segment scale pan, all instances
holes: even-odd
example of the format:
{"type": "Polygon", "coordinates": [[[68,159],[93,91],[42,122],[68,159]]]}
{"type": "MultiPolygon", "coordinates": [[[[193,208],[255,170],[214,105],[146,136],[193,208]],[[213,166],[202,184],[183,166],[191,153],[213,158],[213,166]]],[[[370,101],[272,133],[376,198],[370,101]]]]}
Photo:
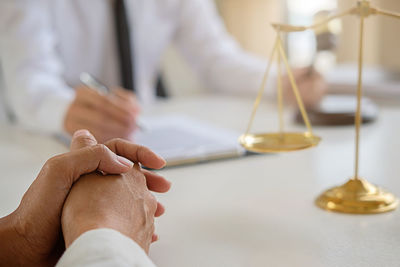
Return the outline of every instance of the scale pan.
{"type": "Polygon", "coordinates": [[[310,133],[306,132],[307,133],[278,133],[256,134],[248,134],[242,135],[239,139],[240,143],[246,150],[259,153],[274,153],[295,151],[310,148],[318,145],[321,139],[320,137],[315,136],[310,133]]]}

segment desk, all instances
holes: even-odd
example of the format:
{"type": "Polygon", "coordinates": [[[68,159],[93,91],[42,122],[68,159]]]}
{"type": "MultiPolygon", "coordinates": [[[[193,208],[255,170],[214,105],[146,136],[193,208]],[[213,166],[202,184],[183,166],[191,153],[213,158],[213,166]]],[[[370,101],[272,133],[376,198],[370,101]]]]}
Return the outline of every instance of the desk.
{"type": "MultiPolygon", "coordinates": [[[[242,267],[275,266],[400,266],[400,211],[371,216],[359,216],[329,213],[321,210],[313,204],[314,198],[325,189],[343,182],[353,174],[354,127],[337,128],[314,128],[315,132],[324,139],[318,148],[298,152],[276,155],[265,155],[162,170],[162,174],[174,182],[170,193],[159,197],[167,208],[166,214],[157,221],[157,232],[160,236],[160,241],[152,246],[151,257],[159,267],[216,266],[242,267]]],[[[66,151],[65,147],[51,139],[24,133],[12,127],[2,125],[0,136],[0,165],[2,172],[0,183],[0,217],[13,210],[47,158],[66,151]]],[[[400,197],[400,143],[397,139],[400,135],[400,107],[382,107],[379,119],[375,124],[363,127],[361,145],[361,175],[373,182],[388,188],[400,197]]],[[[145,110],[145,114],[164,114],[170,112],[180,112],[202,120],[241,132],[246,127],[253,100],[247,99],[221,97],[213,98],[203,96],[196,98],[173,100],[145,110]]],[[[255,122],[255,129],[273,129],[277,125],[275,108],[262,106],[255,122]]],[[[289,125],[292,129],[301,130],[301,126],[289,125]]]]}

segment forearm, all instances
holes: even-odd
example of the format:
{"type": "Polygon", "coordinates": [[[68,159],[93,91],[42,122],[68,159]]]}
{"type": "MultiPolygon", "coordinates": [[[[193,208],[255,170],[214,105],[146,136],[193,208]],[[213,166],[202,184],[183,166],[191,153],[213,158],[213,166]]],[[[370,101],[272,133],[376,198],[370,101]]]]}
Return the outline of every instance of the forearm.
{"type": "Polygon", "coordinates": [[[5,88],[5,96],[18,121],[22,126],[31,130],[49,133],[61,132],[64,113],[74,96],[74,92],[66,83],[63,77],[64,66],[56,49],[57,38],[52,29],[51,21],[47,6],[41,1],[37,2],[25,1],[0,1],[0,49],[1,67],[5,88]]]}
{"type": "Polygon", "coordinates": [[[19,254],[20,251],[24,251],[24,246],[22,240],[18,234],[11,215],[0,219],[0,263],[6,266],[22,266],[26,264],[22,259],[19,254]]]}
{"type": "MultiPolygon", "coordinates": [[[[59,133],[63,131],[63,120],[68,107],[74,99],[75,93],[73,89],[67,86],[63,80],[53,71],[38,67],[29,63],[30,59],[23,60],[18,62],[12,62],[14,59],[11,52],[8,57],[1,57],[3,73],[5,85],[5,97],[10,107],[16,116],[18,123],[25,128],[39,132],[54,134],[52,133],[59,133]],[[20,73],[19,69],[25,69],[25,73],[20,73]],[[12,64],[18,64],[18,66],[13,67],[12,64]]],[[[11,51],[11,48],[2,48],[11,51]]]]}
{"type": "MultiPolygon", "coordinates": [[[[48,254],[44,252],[42,248],[38,244],[32,245],[35,241],[21,233],[18,222],[18,215],[14,212],[6,217],[0,218],[0,266],[39,266],[44,267],[49,266],[54,266],[58,260],[62,252],[54,250],[52,253],[48,254]]],[[[30,224],[29,231],[31,231],[35,226],[30,224]]]]}

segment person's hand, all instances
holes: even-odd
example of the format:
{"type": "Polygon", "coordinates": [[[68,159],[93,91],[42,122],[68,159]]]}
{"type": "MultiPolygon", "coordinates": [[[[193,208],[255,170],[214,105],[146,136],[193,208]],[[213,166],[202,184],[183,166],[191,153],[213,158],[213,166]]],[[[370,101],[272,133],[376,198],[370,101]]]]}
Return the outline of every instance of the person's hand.
{"type": "Polygon", "coordinates": [[[131,238],[147,252],[149,251],[150,244],[159,238],[154,233],[154,217],[161,216],[164,212],[164,208],[161,204],[157,204],[155,197],[151,194],[146,185],[146,180],[144,175],[136,164],[133,169],[127,173],[119,175],[113,175],[89,174],[82,177],[74,186],[66,201],[62,215],[62,226],[65,243],[67,248],[80,236],[84,233],[91,230],[106,228],[113,229],[131,238]]]}
{"type": "MultiPolygon", "coordinates": [[[[312,107],[318,104],[322,99],[326,93],[327,89],[327,85],[322,75],[314,70],[310,71],[310,68],[301,68],[293,70],[293,74],[297,84],[304,104],[306,108],[312,107]]],[[[297,104],[295,96],[291,85],[288,76],[285,76],[283,80],[283,87],[284,97],[287,102],[291,104],[297,104]]]]}
{"type": "MultiPolygon", "coordinates": [[[[118,156],[113,151],[128,155],[132,161],[139,162],[151,168],[161,168],[166,162],[160,158],[148,149],[137,146],[124,146],[118,139],[108,143],[108,147],[104,145],[97,145],[80,149],[75,151],[54,157],[47,161],[38,176],[23,197],[19,207],[10,215],[0,219],[0,263],[9,266],[54,266],[64,250],[64,245],[61,228],[61,217],[63,206],[73,184],[83,175],[97,170],[111,174],[118,174],[128,172],[134,164],[128,159],[118,156]]],[[[73,144],[80,143],[93,139],[87,131],[78,131],[73,138],[73,144]]],[[[153,188],[164,187],[170,184],[164,179],[155,179],[150,174],[148,183],[152,183],[153,188]]]]}
{"type": "Polygon", "coordinates": [[[99,143],[103,143],[114,138],[128,138],[136,128],[136,120],[139,113],[139,106],[133,93],[122,89],[114,89],[110,95],[104,95],[94,90],[84,86],[76,87],[76,95],[74,100],[68,109],[64,121],[64,127],[67,132],[71,134],[80,129],[87,129],[95,136],[99,143]]]}
{"type": "MultiPolygon", "coordinates": [[[[87,231],[102,228],[108,228],[116,230],[129,237],[137,243],[147,252],[151,243],[157,240],[158,236],[154,234],[154,217],[158,217],[164,213],[164,208],[155,198],[148,189],[161,193],[167,192],[171,185],[162,177],[154,173],[145,170],[141,170],[139,165],[135,163],[135,167],[128,172],[120,175],[103,175],[99,173],[93,173],[83,176],[74,185],[65,203],[62,215],[62,226],[66,247],[69,247],[74,240],[87,231]]],[[[135,150],[128,148],[136,146],[121,140],[106,144],[118,154],[128,158],[135,157],[131,153],[135,150]]],[[[79,149],[96,144],[96,140],[88,138],[79,144],[77,139],[72,145],[72,149],[79,149]]]]}

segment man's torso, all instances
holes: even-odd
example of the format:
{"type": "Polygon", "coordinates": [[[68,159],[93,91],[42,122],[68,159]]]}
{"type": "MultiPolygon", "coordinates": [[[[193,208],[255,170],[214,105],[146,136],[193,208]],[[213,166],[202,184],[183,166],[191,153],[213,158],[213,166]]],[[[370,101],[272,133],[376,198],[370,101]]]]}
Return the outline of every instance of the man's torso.
{"type": "MultiPolygon", "coordinates": [[[[85,71],[91,73],[109,86],[119,85],[120,81],[118,56],[114,20],[112,8],[112,0],[103,1],[93,0],[46,0],[49,10],[51,27],[57,42],[56,48],[64,68],[64,78],[71,87],[78,85],[80,73],[85,71]]],[[[153,84],[157,75],[160,58],[165,48],[169,43],[177,26],[178,20],[177,15],[179,11],[179,0],[127,0],[126,4],[130,24],[134,58],[136,85],[139,90],[138,94],[144,94],[140,98],[147,98],[154,94],[153,88],[144,88],[153,84]]]]}

